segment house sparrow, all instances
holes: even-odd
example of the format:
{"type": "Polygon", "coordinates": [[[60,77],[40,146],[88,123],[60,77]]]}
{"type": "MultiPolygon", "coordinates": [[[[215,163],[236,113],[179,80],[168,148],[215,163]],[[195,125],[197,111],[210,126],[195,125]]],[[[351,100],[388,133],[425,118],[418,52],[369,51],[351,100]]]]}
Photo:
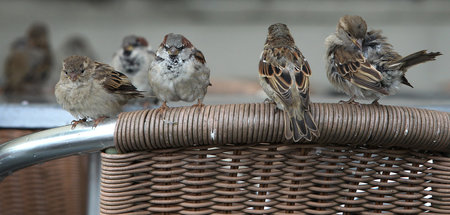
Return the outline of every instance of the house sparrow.
{"type": "Polygon", "coordinates": [[[281,23],[271,25],[268,29],[268,33],[259,64],[259,71],[260,83],[263,89],[270,99],[274,101],[279,109],[284,110],[285,124],[285,137],[289,139],[293,138],[294,142],[297,142],[303,138],[309,142],[313,136],[318,136],[319,132],[317,126],[312,117],[309,102],[309,78],[311,71],[308,63],[296,45],[287,26],[281,23]]]}
{"type": "Polygon", "coordinates": [[[386,42],[386,37],[382,36],[380,31],[373,30],[368,32],[366,22],[359,16],[354,16],[346,15],[340,18],[337,27],[336,32],[327,37],[325,42],[327,49],[327,75],[330,82],[338,89],[352,97],[346,103],[359,104],[353,100],[356,98],[365,99],[374,99],[372,103],[377,105],[379,99],[383,96],[396,94],[401,84],[412,87],[405,76],[407,69],[414,65],[429,61],[435,60],[435,57],[442,54],[438,52],[427,52],[424,50],[403,57],[393,50],[392,45],[386,42]]]}
{"type": "Polygon", "coordinates": [[[8,94],[12,94],[25,95],[33,97],[40,96],[44,90],[44,85],[50,75],[52,63],[52,56],[48,39],[48,30],[46,25],[39,23],[34,23],[28,30],[26,37],[15,40],[10,49],[10,53],[6,59],[4,71],[6,80],[5,92],[8,94]]]}
{"type": "Polygon", "coordinates": [[[210,70],[206,65],[206,61],[202,52],[194,47],[191,42],[182,35],[170,33],[170,34],[165,35],[164,39],[156,53],[156,59],[152,63],[149,73],[149,82],[157,97],[163,101],[163,103],[160,109],[164,109],[168,108],[166,102],[169,101],[180,101],[191,102],[198,99],[198,104],[193,106],[203,106],[202,101],[207,91],[207,87],[211,85],[209,80],[210,74],[210,70]]]}
{"type": "MultiPolygon", "coordinates": [[[[86,56],[92,59],[96,59],[97,56],[93,47],[87,38],[82,35],[76,34],[70,36],[63,41],[55,51],[56,62],[63,62],[64,59],[70,56],[75,55],[82,56],[86,56]]],[[[60,78],[60,72],[62,69],[62,64],[58,64],[55,70],[59,72],[52,73],[49,79],[49,83],[53,89],[60,78]]]]}
{"type": "MultiPolygon", "coordinates": [[[[136,86],[139,91],[143,91],[146,97],[152,98],[152,103],[156,104],[158,101],[153,93],[148,81],[148,72],[151,64],[155,58],[155,54],[152,50],[145,38],[133,35],[131,35],[124,38],[122,43],[122,47],[114,54],[112,62],[112,66],[118,71],[123,73],[128,76],[132,83],[132,84],[136,86]]],[[[145,98],[147,102],[149,98],[145,98]]]]}
{"type": "Polygon", "coordinates": [[[129,99],[143,96],[131,83],[127,77],[123,74],[114,70],[111,66],[102,63],[96,62],[85,56],[70,56],[63,61],[63,68],[61,72],[61,76],[59,81],[55,87],[55,94],[57,102],[79,120],[74,119],[72,129],[79,123],[85,121],[89,118],[94,119],[94,128],[106,118],[114,116],[120,112],[129,99]]]}

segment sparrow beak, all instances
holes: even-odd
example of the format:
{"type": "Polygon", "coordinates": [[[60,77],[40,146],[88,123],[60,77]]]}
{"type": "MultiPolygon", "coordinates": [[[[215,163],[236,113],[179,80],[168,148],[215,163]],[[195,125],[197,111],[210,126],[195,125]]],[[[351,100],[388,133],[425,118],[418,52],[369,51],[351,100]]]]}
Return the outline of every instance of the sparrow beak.
{"type": "Polygon", "coordinates": [[[133,49],[133,46],[130,45],[125,48],[126,51],[130,51],[130,53],[133,49]]]}
{"type": "Polygon", "coordinates": [[[72,81],[76,81],[78,79],[78,75],[75,73],[69,73],[67,74],[69,79],[72,81]]]}
{"type": "Polygon", "coordinates": [[[362,39],[355,39],[353,38],[351,39],[354,45],[355,44],[361,51],[362,49],[362,39]]]}
{"type": "Polygon", "coordinates": [[[179,50],[175,47],[171,47],[168,51],[169,55],[174,56],[175,56],[179,54],[179,50]]]}
{"type": "Polygon", "coordinates": [[[124,51],[124,55],[129,56],[133,50],[134,49],[133,46],[130,45],[130,46],[125,47],[124,51]]]}

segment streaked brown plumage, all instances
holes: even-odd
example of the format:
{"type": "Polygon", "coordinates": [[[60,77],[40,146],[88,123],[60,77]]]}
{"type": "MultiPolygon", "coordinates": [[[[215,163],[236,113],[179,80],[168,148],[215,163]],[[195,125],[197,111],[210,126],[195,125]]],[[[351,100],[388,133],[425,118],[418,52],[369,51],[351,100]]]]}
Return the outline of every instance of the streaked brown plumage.
{"type": "Polygon", "coordinates": [[[378,104],[378,100],[383,96],[396,94],[401,84],[412,86],[404,76],[408,68],[414,65],[428,61],[435,60],[435,57],[442,54],[438,52],[427,52],[423,50],[404,57],[401,56],[393,50],[392,45],[386,42],[386,38],[381,35],[381,31],[371,31],[367,32],[367,23],[359,16],[355,16],[345,15],[339,19],[336,32],[326,38],[327,56],[327,75],[330,82],[338,89],[342,91],[351,97],[347,103],[355,103],[354,98],[369,99],[374,99],[373,104],[378,104]]]}
{"type": "Polygon", "coordinates": [[[271,25],[268,29],[268,34],[259,64],[259,70],[260,84],[267,95],[276,103],[278,108],[284,110],[285,120],[285,138],[292,139],[297,142],[303,138],[308,141],[312,139],[312,136],[318,136],[319,134],[317,127],[311,115],[309,95],[309,78],[311,71],[308,63],[296,45],[286,25],[281,23],[271,25]]]}
{"type": "Polygon", "coordinates": [[[96,120],[94,126],[101,122],[104,118],[113,117],[122,110],[122,107],[131,99],[142,96],[131,83],[127,77],[123,74],[114,70],[111,66],[102,63],[96,62],[87,57],[81,56],[70,56],[64,60],[60,81],[56,84],[55,91],[55,95],[58,103],[75,117],[81,119],[74,122],[74,125],[89,118],[96,120]]]}

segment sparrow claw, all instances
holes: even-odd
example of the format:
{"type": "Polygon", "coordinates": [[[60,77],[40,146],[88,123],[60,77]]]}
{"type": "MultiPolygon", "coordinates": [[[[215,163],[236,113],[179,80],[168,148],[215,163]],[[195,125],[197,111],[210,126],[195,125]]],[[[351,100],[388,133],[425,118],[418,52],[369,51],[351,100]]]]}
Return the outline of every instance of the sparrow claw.
{"type": "Polygon", "coordinates": [[[371,104],[376,106],[380,106],[382,105],[378,102],[379,98],[375,99],[371,104]]]}
{"type": "Polygon", "coordinates": [[[276,105],[276,102],[273,100],[269,98],[266,98],[264,101],[265,104],[272,104],[276,105]]]}
{"type": "Polygon", "coordinates": [[[158,112],[160,119],[163,119],[164,120],[163,116],[165,115],[165,111],[170,108],[167,105],[166,101],[164,101],[161,106],[157,109],[155,110],[158,112]]]}
{"type": "Polygon", "coordinates": [[[71,128],[72,130],[76,128],[76,126],[80,123],[88,121],[87,120],[87,118],[83,118],[83,119],[76,120],[72,120],[71,125],[73,126],[71,128]]]}
{"type": "Polygon", "coordinates": [[[94,120],[94,124],[93,124],[92,128],[96,128],[98,124],[99,124],[105,120],[105,119],[109,117],[103,116],[101,117],[100,117],[94,120]]]}
{"type": "Polygon", "coordinates": [[[265,104],[269,104],[270,106],[270,104],[275,105],[275,110],[274,108],[275,113],[279,113],[278,112],[282,110],[280,108],[279,110],[277,103],[273,100],[269,98],[266,98],[264,101],[265,104]]]}
{"type": "Polygon", "coordinates": [[[193,104],[192,107],[202,108],[206,105],[205,104],[204,105],[200,99],[198,99],[198,103],[197,104],[193,104]]]}
{"type": "Polygon", "coordinates": [[[341,100],[340,99],[339,104],[348,104],[361,106],[361,105],[360,103],[355,101],[355,96],[353,96],[347,101],[341,100]]]}

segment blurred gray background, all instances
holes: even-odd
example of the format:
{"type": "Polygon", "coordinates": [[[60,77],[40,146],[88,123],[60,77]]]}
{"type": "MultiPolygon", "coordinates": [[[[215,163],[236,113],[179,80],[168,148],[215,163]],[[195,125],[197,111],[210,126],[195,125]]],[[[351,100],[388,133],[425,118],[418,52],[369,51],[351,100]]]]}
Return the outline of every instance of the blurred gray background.
{"type": "MultiPolygon", "coordinates": [[[[450,0],[399,0],[395,1],[385,0],[374,1],[348,0],[333,0],[309,1],[287,0],[282,1],[266,0],[254,0],[250,1],[234,0],[225,1],[213,0],[191,0],[177,1],[173,0],[145,1],[93,1],[43,1],[28,0],[16,1],[1,0],[0,5],[0,54],[1,70],[10,45],[15,38],[23,35],[32,22],[39,21],[47,23],[49,27],[51,44],[56,61],[54,67],[54,76],[49,82],[49,97],[53,99],[52,88],[58,79],[61,60],[60,50],[64,41],[70,36],[81,35],[88,39],[97,56],[96,60],[107,63],[111,61],[112,55],[119,47],[124,36],[134,34],[145,36],[153,48],[157,49],[164,35],[171,32],[183,34],[198,48],[204,53],[208,64],[211,69],[211,81],[213,85],[204,102],[208,104],[242,102],[261,102],[265,97],[257,82],[257,66],[266,36],[268,26],[279,21],[288,25],[298,46],[309,61],[313,74],[311,79],[312,101],[319,102],[335,102],[348,97],[336,93],[325,76],[324,39],[333,32],[340,16],[347,14],[361,15],[366,21],[370,29],[381,29],[402,56],[424,49],[444,53],[436,61],[416,66],[409,70],[407,77],[415,88],[403,86],[398,95],[381,99],[380,104],[431,105],[450,105],[450,0]]],[[[0,85],[5,80],[0,75],[0,85]]]]}

